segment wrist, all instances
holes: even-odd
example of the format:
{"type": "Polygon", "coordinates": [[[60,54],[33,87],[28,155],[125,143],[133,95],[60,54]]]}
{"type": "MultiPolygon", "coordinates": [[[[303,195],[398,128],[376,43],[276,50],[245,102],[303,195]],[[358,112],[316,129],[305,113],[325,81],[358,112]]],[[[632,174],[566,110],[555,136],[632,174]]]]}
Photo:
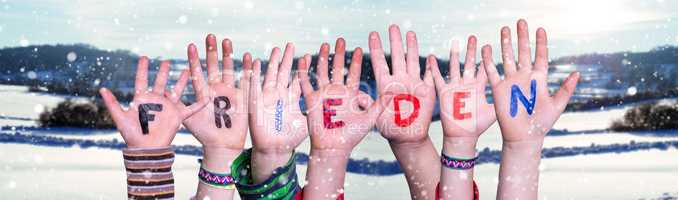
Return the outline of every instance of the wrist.
{"type": "Polygon", "coordinates": [[[456,157],[472,158],[476,156],[477,151],[476,147],[478,139],[478,137],[462,137],[448,136],[444,136],[443,144],[443,148],[442,152],[446,155],[456,157]]]}
{"type": "Polygon", "coordinates": [[[543,144],[543,140],[532,140],[512,141],[508,141],[504,140],[502,145],[502,149],[505,150],[515,152],[537,152],[541,153],[542,148],[543,144]]]}
{"type": "Polygon", "coordinates": [[[202,167],[210,171],[217,173],[230,173],[231,165],[233,161],[242,151],[242,149],[237,149],[222,147],[217,147],[203,146],[203,154],[202,167]]]}
{"type": "Polygon", "coordinates": [[[335,159],[337,158],[344,159],[348,160],[350,158],[351,150],[339,149],[325,149],[311,148],[309,155],[313,158],[331,158],[335,159]]]}
{"type": "Polygon", "coordinates": [[[428,135],[424,138],[419,140],[403,142],[398,142],[389,140],[389,144],[393,150],[407,149],[412,150],[417,150],[421,149],[426,148],[433,145],[431,140],[429,136],[428,135]]]}

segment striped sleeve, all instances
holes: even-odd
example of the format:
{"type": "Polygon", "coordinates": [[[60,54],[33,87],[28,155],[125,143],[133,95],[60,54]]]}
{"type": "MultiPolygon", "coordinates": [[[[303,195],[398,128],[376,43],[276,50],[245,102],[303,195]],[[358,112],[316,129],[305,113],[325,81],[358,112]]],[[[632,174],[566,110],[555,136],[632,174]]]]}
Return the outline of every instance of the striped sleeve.
{"type": "Polygon", "coordinates": [[[127,148],[123,149],[124,162],[127,174],[128,198],[137,200],[158,199],[174,199],[174,181],[171,168],[174,160],[174,150],[170,147],[164,148],[143,148],[135,149],[127,148]]]}

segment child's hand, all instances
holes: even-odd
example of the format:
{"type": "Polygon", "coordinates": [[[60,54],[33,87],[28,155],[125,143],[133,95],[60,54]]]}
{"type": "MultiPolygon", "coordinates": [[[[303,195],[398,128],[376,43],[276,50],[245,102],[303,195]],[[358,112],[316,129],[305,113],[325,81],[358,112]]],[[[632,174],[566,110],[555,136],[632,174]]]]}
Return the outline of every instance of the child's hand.
{"type": "Polygon", "coordinates": [[[233,50],[231,41],[227,39],[223,40],[222,45],[222,69],[219,73],[218,52],[215,35],[209,34],[206,39],[207,59],[207,74],[209,78],[206,82],[203,74],[199,56],[195,45],[190,44],[188,48],[188,57],[191,70],[193,86],[198,101],[208,100],[208,105],[184,121],[184,124],[203,145],[206,148],[225,148],[234,150],[237,152],[241,151],[244,146],[248,127],[247,119],[248,115],[247,102],[250,78],[252,67],[252,60],[249,53],[244,53],[242,75],[238,87],[236,85],[233,58],[232,60],[233,50]]]}
{"type": "Polygon", "coordinates": [[[308,122],[310,126],[312,150],[337,150],[348,154],[364,137],[374,125],[377,117],[383,109],[384,101],[375,103],[370,96],[359,90],[362,58],[362,50],[358,47],[353,52],[347,80],[344,82],[344,74],[345,42],[341,37],[336,41],[331,82],[328,74],[329,44],[322,44],[319,54],[319,59],[317,68],[318,90],[314,90],[310,82],[308,74],[311,58],[308,54],[299,60],[299,69],[298,74],[301,80],[301,84],[308,114],[308,122]]]}
{"type": "Polygon", "coordinates": [[[339,38],[336,42],[331,81],[328,74],[329,51],[330,45],[325,43],[321,45],[316,71],[318,90],[314,90],[310,82],[308,72],[312,57],[308,54],[299,60],[299,68],[298,75],[301,80],[301,86],[306,104],[311,134],[311,144],[310,157],[306,177],[306,182],[304,194],[304,199],[342,199],[345,174],[351,151],[365,136],[373,127],[379,114],[383,111],[385,103],[390,100],[390,96],[382,95],[376,103],[369,95],[359,90],[362,58],[363,54],[361,48],[356,48],[353,53],[347,79],[344,82],[345,52],[345,39],[339,38]]]}
{"type": "MultiPolygon", "coordinates": [[[[280,59],[281,50],[277,47],[272,50],[263,84],[263,91],[260,81],[261,62],[258,60],[254,61],[254,73],[252,76],[250,94],[249,107],[250,111],[249,122],[252,132],[253,152],[258,152],[291,154],[298,145],[305,139],[308,134],[306,122],[306,118],[301,112],[299,105],[299,100],[301,92],[297,76],[291,83],[289,81],[291,68],[293,63],[294,47],[292,43],[287,43],[281,64],[280,59]]],[[[289,156],[281,159],[288,160],[289,156]]]]}
{"type": "Polygon", "coordinates": [[[148,83],[148,68],[149,60],[145,57],[141,57],[138,63],[135,84],[135,95],[127,110],[123,110],[114,95],[106,88],[101,88],[100,93],[104,100],[106,106],[110,112],[117,127],[126,143],[129,148],[166,147],[170,145],[182,120],[187,118],[206,105],[208,101],[202,101],[186,107],[180,100],[181,95],[186,85],[189,74],[187,70],[183,71],[177,83],[172,91],[174,94],[167,98],[164,94],[169,72],[169,61],[163,61],[160,65],[152,91],[147,91],[148,83]]]}
{"type": "Polygon", "coordinates": [[[493,104],[488,104],[485,93],[485,88],[487,84],[487,78],[484,67],[480,67],[476,76],[475,56],[476,58],[476,39],[473,35],[468,38],[467,48],[463,70],[463,78],[460,73],[459,54],[459,48],[458,43],[454,43],[450,55],[450,62],[449,67],[450,79],[448,84],[441,74],[435,56],[429,56],[427,62],[431,69],[439,98],[440,106],[440,112],[444,133],[446,139],[450,138],[461,139],[467,138],[471,140],[475,140],[488,128],[496,121],[496,117],[493,104]]]}
{"type": "Polygon", "coordinates": [[[518,67],[515,63],[509,27],[502,27],[501,35],[502,54],[505,78],[501,79],[492,60],[492,48],[488,45],[484,46],[482,50],[483,63],[492,87],[494,103],[504,142],[542,141],[545,135],[559,117],[565,108],[576,87],[580,74],[574,71],[563,83],[560,88],[554,95],[550,96],[547,85],[548,61],[546,32],[541,27],[536,32],[536,58],[533,65],[530,51],[527,22],[520,20],[517,25],[518,33],[518,67]]]}
{"type": "Polygon", "coordinates": [[[426,70],[423,81],[420,75],[420,70],[418,49],[416,36],[414,32],[407,32],[406,37],[407,53],[406,57],[403,48],[400,30],[397,25],[392,25],[389,29],[389,33],[391,53],[392,76],[389,72],[389,68],[385,59],[384,53],[378,33],[374,32],[370,33],[369,43],[371,60],[377,84],[378,96],[393,95],[393,100],[387,103],[385,112],[382,113],[377,120],[377,127],[380,131],[382,135],[392,143],[420,143],[428,138],[428,129],[435,104],[435,92],[433,80],[430,71],[426,70]]]}

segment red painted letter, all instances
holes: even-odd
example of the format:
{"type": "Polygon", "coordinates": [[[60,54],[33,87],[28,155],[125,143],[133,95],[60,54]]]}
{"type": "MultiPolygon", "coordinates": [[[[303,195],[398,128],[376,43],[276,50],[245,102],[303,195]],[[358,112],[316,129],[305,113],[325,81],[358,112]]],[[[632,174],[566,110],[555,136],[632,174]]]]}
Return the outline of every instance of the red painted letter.
{"type": "Polygon", "coordinates": [[[461,112],[462,108],[466,107],[465,106],[465,102],[461,99],[465,99],[469,97],[469,92],[454,92],[453,101],[453,115],[454,119],[459,120],[470,118],[472,114],[470,112],[462,113],[461,112]]]}
{"type": "Polygon", "coordinates": [[[418,112],[420,108],[420,104],[418,98],[412,95],[408,94],[398,94],[398,95],[394,97],[394,106],[395,118],[395,122],[398,126],[403,127],[409,126],[418,116],[418,112]],[[404,100],[412,102],[413,106],[413,108],[412,112],[409,117],[405,118],[407,119],[402,119],[401,113],[400,110],[400,103],[398,103],[402,100],[404,100]]]}
{"type": "Polygon", "coordinates": [[[332,122],[332,117],[336,115],[336,110],[332,109],[329,108],[332,106],[341,105],[342,103],[342,99],[325,99],[323,102],[323,116],[324,124],[325,128],[332,129],[341,127],[345,126],[343,121],[338,121],[332,122]]]}

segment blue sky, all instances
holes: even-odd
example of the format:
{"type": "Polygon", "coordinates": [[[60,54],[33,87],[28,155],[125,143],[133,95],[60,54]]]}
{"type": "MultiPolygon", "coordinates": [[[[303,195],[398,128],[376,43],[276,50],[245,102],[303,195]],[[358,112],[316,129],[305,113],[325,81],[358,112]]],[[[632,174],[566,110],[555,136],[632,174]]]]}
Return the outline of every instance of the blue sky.
{"type": "Polygon", "coordinates": [[[284,46],[285,42],[294,42],[297,47],[297,56],[307,53],[316,53],[322,41],[333,43],[336,37],[344,37],[351,48],[358,46],[366,48],[369,31],[380,31],[383,39],[387,38],[386,31],[389,24],[399,24],[402,30],[412,30],[417,32],[422,54],[433,53],[440,57],[447,57],[452,39],[463,40],[470,34],[478,35],[480,44],[499,44],[499,28],[506,25],[514,28],[516,19],[527,18],[532,36],[537,27],[545,27],[549,35],[551,57],[596,52],[645,51],[655,46],[669,44],[678,45],[678,1],[668,0],[546,0],[538,1],[518,0],[514,1],[490,0],[456,1],[433,0],[429,1],[394,1],[372,0],[340,1],[301,1],[293,0],[259,1],[248,0],[194,1],[130,1],[124,0],[112,1],[84,0],[64,1],[0,0],[0,47],[40,44],[57,44],[87,43],[103,49],[128,49],[140,54],[152,57],[185,58],[187,43],[194,42],[202,47],[206,33],[215,33],[219,39],[229,36],[234,42],[237,58],[245,51],[250,51],[257,57],[266,57],[273,46],[284,46]]]}

